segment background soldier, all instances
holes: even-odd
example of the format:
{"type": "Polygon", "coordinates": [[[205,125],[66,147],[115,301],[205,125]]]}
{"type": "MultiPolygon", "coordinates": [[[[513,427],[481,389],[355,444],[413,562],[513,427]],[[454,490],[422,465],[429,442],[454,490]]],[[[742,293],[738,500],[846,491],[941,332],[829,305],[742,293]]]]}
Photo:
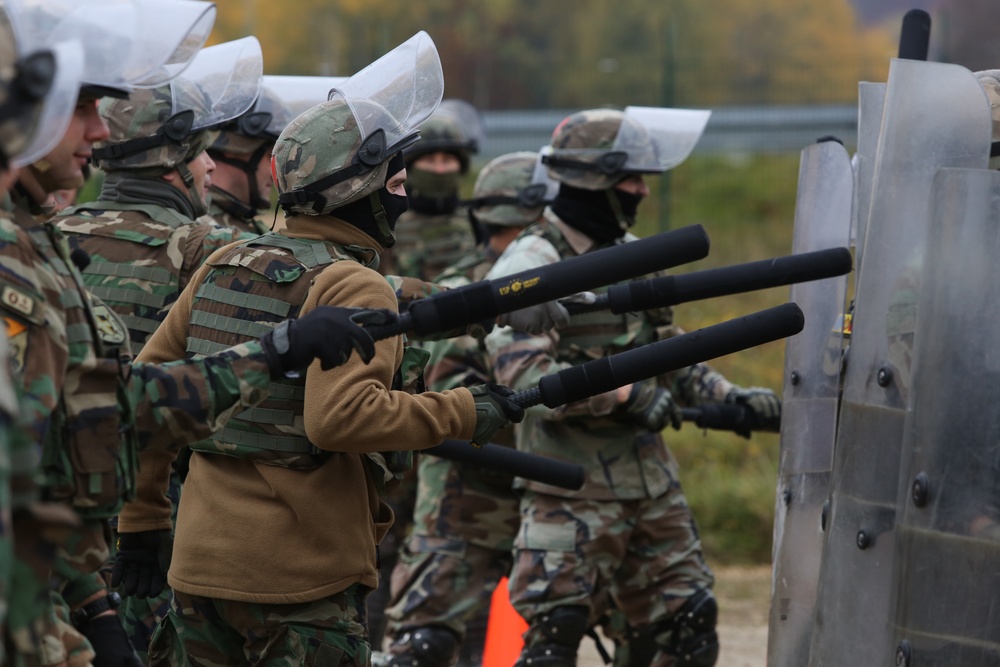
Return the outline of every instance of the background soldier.
{"type": "MultiPolygon", "coordinates": [[[[654,381],[639,383],[555,410],[531,409],[517,435],[518,447],[530,452],[588,464],[585,486],[577,493],[520,480],[522,526],[515,542],[515,559],[510,585],[512,603],[530,625],[519,664],[573,665],[582,634],[600,618],[608,595],[627,622],[626,636],[615,636],[619,665],[713,665],[718,654],[713,576],[703,557],[697,529],[680,487],[676,462],[659,435],[666,425],[680,426],[679,401],[695,406],[707,402],[744,402],[761,416],[776,417],[781,404],[769,389],[740,389],[702,363],[654,381]]],[[[546,161],[550,176],[560,182],[559,193],[542,218],[509,247],[488,276],[494,278],[627,241],[626,229],[634,223],[637,206],[648,193],[642,173],[661,173],[686,158],[708,120],[706,113],[629,107],[626,111],[592,110],[571,115],[556,128],[546,161]]],[[[496,329],[486,340],[498,379],[522,389],[534,385],[541,375],[678,333],[670,308],[621,316],[601,312],[575,317],[560,330],[540,337],[496,329]]]]}
{"type": "MultiPolygon", "coordinates": [[[[376,547],[393,519],[379,496],[401,470],[399,452],[430,447],[451,436],[483,442],[524,412],[506,400],[509,390],[491,386],[414,395],[399,390],[415,367],[405,355],[401,336],[377,342],[377,354],[370,365],[350,362],[334,375],[314,366],[303,376],[277,382],[262,409],[243,413],[209,443],[199,443],[181,501],[169,582],[174,592],[169,614],[152,638],[151,662],[231,664],[236,655],[246,664],[369,664],[364,598],[377,584],[376,547]]],[[[333,99],[298,116],[281,134],[272,157],[280,203],[287,215],[287,229],[228,247],[209,258],[145,349],[143,358],[168,359],[203,353],[247,337],[288,315],[305,315],[323,304],[362,304],[395,310],[397,301],[390,285],[373,268],[382,249],[393,244],[392,227],[405,205],[405,171],[399,151],[417,138],[416,129],[438,104],[443,85],[437,52],[426,33],[420,33],[334,91],[333,99]],[[422,81],[423,89],[400,88],[400,81],[422,81]]],[[[146,551],[120,552],[117,567],[147,567],[156,543],[170,531],[170,510],[162,497],[170,460],[143,456],[139,500],[126,506],[119,518],[123,544],[151,545],[146,551]]]]}
{"type": "MultiPolygon", "coordinates": [[[[477,241],[464,208],[460,206],[459,191],[461,180],[469,171],[471,155],[477,152],[482,132],[481,122],[474,107],[460,100],[445,100],[421,128],[421,139],[403,152],[407,170],[407,193],[408,209],[397,222],[396,244],[383,255],[379,270],[383,275],[409,277],[429,281],[455,262],[474,254],[477,241]]],[[[388,603],[390,576],[397,561],[399,548],[406,539],[413,521],[413,508],[416,498],[416,477],[411,473],[391,494],[389,502],[396,517],[393,527],[379,549],[383,575],[378,589],[368,600],[373,646],[381,646],[385,625],[384,611],[388,603]]]]}
{"type": "Polygon", "coordinates": [[[253,107],[238,117],[224,124],[216,139],[207,151],[215,164],[210,190],[209,214],[217,223],[254,235],[266,233],[269,227],[256,217],[259,213],[271,207],[272,178],[270,168],[270,155],[280,133],[294,117],[279,95],[264,85],[253,107]]]}
{"type": "MultiPolygon", "coordinates": [[[[418,488],[412,532],[392,573],[392,591],[388,635],[392,641],[390,665],[451,666],[458,656],[460,665],[481,665],[486,621],[493,590],[510,569],[513,540],[519,524],[518,502],[510,475],[431,456],[418,458],[418,488]]],[[[546,202],[547,184],[535,182],[537,153],[523,152],[500,156],[480,170],[468,212],[486,232],[487,243],[443,272],[434,282],[445,287],[457,287],[482,280],[506,247],[527,226],[538,219],[546,202]]],[[[431,391],[439,391],[493,381],[482,339],[464,336],[423,345],[430,355],[425,377],[431,391]]],[[[513,446],[513,432],[502,431],[493,442],[513,446]]]]}

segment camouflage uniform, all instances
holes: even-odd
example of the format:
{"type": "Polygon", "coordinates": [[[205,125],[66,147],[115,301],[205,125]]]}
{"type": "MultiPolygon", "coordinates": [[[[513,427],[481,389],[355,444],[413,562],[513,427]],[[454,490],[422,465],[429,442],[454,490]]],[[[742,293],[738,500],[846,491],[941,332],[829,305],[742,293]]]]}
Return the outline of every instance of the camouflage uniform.
{"type": "MultiPolygon", "coordinates": [[[[459,206],[459,180],[468,171],[470,154],[475,148],[468,129],[440,110],[422,126],[420,140],[404,151],[408,175],[406,184],[409,208],[399,219],[394,230],[396,243],[382,254],[379,269],[384,275],[398,275],[431,281],[443,271],[476,251],[476,240],[464,207],[459,206]],[[436,174],[425,172],[415,166],[413,161],[422,156],[439,150],[459,157],[461,167],[458,173],[436,174]]],[[[386,624],[384,613],[390,599],[389,580],[398,558],[398,554],[411,529],[417,492],[416,474],[410,473],[388,500],[396,517],[392,530],[380,547],[380,556],[386,576],[381,580],[379,588],[369,601],[373,644],[380,647],[386,624]]]]}
{"type": "MultiPolygon", "coordinates": [[[[228,362],[208,361],[188,366],[121,365],[128,357],[126,329],[111,310],[84,290],[83,280],[69,259],[68,245],[54,226],[23,219],[19,227],[3,219],[0,262],[4,267],[2,312],[11,336],[14,370],[24,395],[22,412],[34,441],[42,443],[47,498],[73,505],[86,522],[54,566],[65,602],[55,599],[50,618],[58,618],[61,604],[76,604],[107,587],[99,572],[110,554],[104,524],[117,510],[118,504],[132,492],[136,448],[177,448],[187,440],[205,437],[224,420],[235,401],[248,406],[263,399],[270,372],[258,343],[227,353],[228,362]],[[94,438],[120,446],[94,448],[94,438]]],[[[51,656],[43,656],[43,665],[60,661],[51,656]]]]}
{"type": "MultiPolygon", "coordinates": [[[[643,430],[617,410],[613,396],[602,396],[551,411],[531,410],[518,431],[518,447],[524,451],[568,461],[591,461],[582,491],[572,492],[518,479],[518,487],[526,490],[521,506],[522,526],[515,544],[516,561],[510,584],[513,605],[529,622],[560,607],[581,606],[589,610],[588,626],[596,623],[605,609],[594,601],[606,599],[609,591],[633,627],[650,626],[674,615],[688,598],[711,587],[714,579],[703,557],[695,523],[681,490],[676,461],[658,434],[643,430]],[[651,587],[661,592],[650,600],[651,587]]],[[[677,334],[670,309],[610,317],[604,314],[580,316],[553,336],[532,336],[503,329],[488,338],[498,380],[524,390],[536,385],[542,375],[677,334]]],[[[547,210],[545,221],[531,228],[504,253],[507,259],[490,277],[517,272],[578,254],[566,239],[553,214],[547,210]]],[[[660,380],[675,397],[693,406],[707,401],[721,402],[732,386],[707,366],[697,365],[660,380]]],[[[536,628],[527,643],[541,639],[536,628]]]]}
{"type": "MultiPolygon", "coordinates": [[[[513,476],[478,466],[425,456],[419,458],[417,498],[413,531],[392,574],[392,605],[389,612],[392,665],[422,664],[426,667],[451,664],[455,646],[459,644],[458,665],[481,664],[491,596],[501,578],[510,573],[512,543],[519,524],[518,497],[512,489],[513,476]]],[[[533,183],[538,153],[522,152],[501,156],[483,167],[477,179],[469,208],[486,230],[517,232],[538,219],[545,202],[533,183]]],[[[485,352],[484,333],[424,344],[430,355],[425,376],[431,389],[436,391],[494,381],[485,352]]],[[[454,288],[483,280],[509,239],[497,237],[445,271],[435,281],[437,285],[454,288]]],[[[494,438],[494,443],[514,447],[513,431],[506,431],[494,438]]]]}
{"type": "MultiPolygon", "coordinates": [[[[109,305],[127,326],[132,350],[138,354],[197,268],[212,251],[246,236],[237,230],[194,220],[200,207],[191,188],[186,192],[154,176],[172,163],[195,158],[213,136],[202,131],[182,141],[124,158],[105,157],[100,161],[107,172],[98,201],[67,208],[54,220],[74,248],[86,252],[90,260],[82,270],[84,281],[90,292],[109,305]]],[[[155,132],[170,111],[163,88],[136,91],[126,105],[122,100],[105,99],[99,109],[113,131],[107,143],[114,145],[155,132]]],[[[119,613],[134,645],[144,656],[152,630],[167,611],[169,590],[165,590],[156,601],[126,598],[119,613]]],[[[168,495],[175,500],[180,496],[182,464],[172,477],[168,495]]],[[[113,554],[104,552],[101,556],[107,563],[113,554]]],[[[91,567],[77,567],[82,571],[91,571],[91,567]]]]}
{"type": "MultiPolygon", "coordinates": [[[[732,400],[752,390],[740,390],[703,363],[633,385],[624,403],[614,391],[551,410],[541,406],[531,409],[516,432],[519,450],[585,465],[585,483],[577,492],[519,479],[514,484],[524,491],[510,590],[513,606],[529,622],[519,666],[539,661],[555,666],[575,664],[577,648],[586,629],[598,622],[611,602],[628,624],[612,636],[618,646],[616,665],[713,665],[719,651],[714,629],[717,609],[710,592],[714,578],[705,561],[695,522],[681,489],[677,463],[658,432],[669,423],[680,426],[675,401],[690,406],[732,400]]],[[[560,182],[559,191],[541,222],[526,229],[507,249],[487,277],[498,278],[627,241],[643,191],[631,178],[636,174],[661,172],[678,162],[670,152],[683,143],[670,135],[669,118],[675,111],[632,107],[625,111],[593,110],[571,115],[554,130],[552,145],[541,152],[550,176],[560,182]]],[[[567,326],[543,335],[520,334],[504,326],[486,338],[497,381],[522,390],[535,387],[541,376],[682,333],[673,323],[672,307],[617,316],[606,311],[573,316],[567,326]]],[[[774,395],[762,390],[771,406],[774,395]]]]}

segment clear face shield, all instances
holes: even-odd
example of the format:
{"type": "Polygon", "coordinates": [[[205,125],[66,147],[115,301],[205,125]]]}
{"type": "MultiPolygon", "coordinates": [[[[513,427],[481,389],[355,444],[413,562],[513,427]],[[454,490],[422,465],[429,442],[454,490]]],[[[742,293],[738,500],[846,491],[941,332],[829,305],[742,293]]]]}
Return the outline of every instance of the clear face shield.
{"type": "Polygon", "coordinates": [[[29,9],[25,12],[24,29],[31,40],[46,44],[77,39],[84,47],[82,86],[93,86],[115,96],[125,96],[135,82],[147,80],[153,85],[159,85],[182,70],[179,65],[168,71],[163,66],[174,61],[186,65],[194,55],[190,47],[191,40],[204,41],[214,21],[214,8],[210,3],[178,0],[82,0],[32,0],[22,4],[29,9]],[[196,11],[200,18],[191,18],[196,11]]]}
{"type": "Polygon", "coordinates": [[[308,109],[326,101],[330,90],[340,86],[347,81],[348,77],[296,76],[267,75],[263,77],[261,97],[258,101],[256,109],[271,114],[264,132],[276,138],[292,120],[308,109]],[[281,109],[272,109],[268,103],[269,98],[280,102],[281,109]]]}
{"type": "Polygon", "coordinates": [[[635,173],[660,173],[676,167],[687,158],[700,138],[711,115],[711,111],[629,106],[625,108],[623,120],[610,153],[627,156],[620,170],[635,173]]]}
{"type": "Polygon", "coordinates": [[[216,9],[213,3],[199,0],[135,0],[138,7],[143,38],[136,41],[146,50],[157,54],[158,63],[131,82],[132,86],[147,88],[156,87],[166,82],[170,76],[178,74],[192,62],[208,39],[216,18],[216,9]]]}
{"type": "Polygon", "coordinates": [[[328,99],[332,101],[341,100],[350,107],[360,130],[363,141],[357,157],[363,163],[374,167],[390,156],[415,142],[419,137],[417,129],[437,108],[441,101],[444,85],[441,64],[435,45],[427,33],[422,31],[330,91],[328,99]]]}
{"type": "Polygon", "coordinates": [[[175,124],[187,134],[216,126],[238,117],[251,108],[260,94],[263,64],[260,44],[255,37],[247,37],[202,49],[189,65],[175,78],[171,80],[172,115],[167,125],[175,124]]]}
{"type": "MultiPolygon", "coordinates": [[[[11,92],[18,97],[17,103],[29,105],[34,109],[11,111],[12,115],[22,113],[28,118],[18,123],[17,140],[9,147],[11,164],[16,167],[29,165],[47,154],[61,139],[74,113],[84,68],[84,47],[78,40],[62,41],[52,40],[32,28],[33,12],[23,0],[6,0],[0,11],[6,11],[14,36],[18,60],[17,69],[11,92]]],[[[16,100],[10,99],[7,104],[13,104],[16,100]]]]}

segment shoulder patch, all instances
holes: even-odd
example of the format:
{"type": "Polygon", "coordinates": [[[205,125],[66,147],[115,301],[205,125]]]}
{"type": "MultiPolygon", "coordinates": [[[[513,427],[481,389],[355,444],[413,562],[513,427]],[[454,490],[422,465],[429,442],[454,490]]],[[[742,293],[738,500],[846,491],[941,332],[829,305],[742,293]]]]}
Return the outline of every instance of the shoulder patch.
{"type": "Polygon", "coordinates": [[[37,302],[33,297],[15,288],[5,284],[0,291],[0,302],[9,309],[17,312],[27,317],[32,317],[36,308],[38,307],[37,302]]]}
{"type": "Polygon", "coordinates": [[[25,365],[28,341],[27,328],[25,324],[12,317],[3,317],[2,319],[5,326],[8,342],[8,347],[13,367],[12,370],[16,375],[22,375],[25,365]]]}
{"type": "Polygon", "coordinates": [[[106,344],[113,346],[118,346],[124,344],[127,334],[125,327],[116,314],[111,311],[105,304],[98,303],[93,305],[91,310],[99,337],[106,344]]]}

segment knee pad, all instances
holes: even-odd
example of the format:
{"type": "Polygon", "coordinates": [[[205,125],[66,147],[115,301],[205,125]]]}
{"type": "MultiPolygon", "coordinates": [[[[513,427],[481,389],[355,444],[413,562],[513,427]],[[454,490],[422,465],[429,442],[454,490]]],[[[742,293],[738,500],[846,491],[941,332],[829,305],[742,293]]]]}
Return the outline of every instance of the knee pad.
{"type": "Polygon", "coordinates": [[[529,636],[533,635],[537,638],[526,646],[515,667],[575,667],[578,647],[588,627],[588,608],[581,606],[565,606],[556,608],[549,612],[535,617],[529,630],[529,636]]]}
{"type": "Polygon", "coordinates": [[[616,663],[633,667],[642,667],[653,663],[657,654],[661,653],[671,657],[678,667],[712,667],[718,659],[719,645],[716,630],[718,607],[715,599],[709,591],[701,590],[689,598],[672,618],[643,628],[636,628],[629,631],[627,648],[623,653],[623,660],[616,659],[616,663]]]}
{"type": "Polygon", "coordinates": [[[451,667],[454,663],[457,656],[459,645],[458,637],[450,630],[443,627],[433,626],[426,626],[405,632],[393,645],[390,650],[391,656],[388,664],[393,667],[451,667]]]}

